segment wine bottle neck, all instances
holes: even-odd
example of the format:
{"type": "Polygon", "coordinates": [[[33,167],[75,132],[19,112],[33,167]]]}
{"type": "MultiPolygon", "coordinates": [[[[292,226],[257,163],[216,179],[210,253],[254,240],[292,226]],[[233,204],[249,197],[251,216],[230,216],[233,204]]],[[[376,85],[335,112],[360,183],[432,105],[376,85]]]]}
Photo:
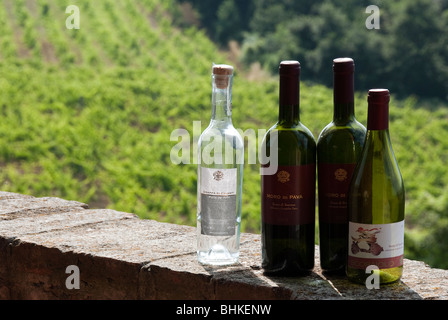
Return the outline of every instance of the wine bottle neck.
{"type": "Polygon", "coordinates": [[[279,123],[290,125],[298,124],[300,120],[299,110],[300,102],[300,75],[298,71],[294,73],[280,73],[279,101],[279,123]]]}
{"type": "Polygon", "coordinates": [[[367,130],[378,130],[382,131],[384,130],[388,130],[389,126],[389,107],[388,103],[382,103],[374,104],[370,103],[368,109],[367,130]]]}
{"type": "Polygon", "coordinates": [[[294,125],[300,123],[299,106],[298,104],[296,105],[280,105],[279,110],[279,122],[280,124],[289,125],[294,125]]]}
{"type": "Polygon", "coordinates": [[[334,103],[334,107],[333,120],[336,123],[346,123],[351,121],[354,120],[355,116],[354,111],[354,103],[352,102],[350,103],[334,103]]]}
{"type": "Polygon", "coordinates": [[[389,132],[388,128],[383,130],[367,130],[365,148],[367,153],[370,148],[370,152],[380,157],[392,149],[389,132]]]}
{"type": "Polygon", "coordinates": [[[354,119],[354,74],[353,70],[335,71],[333,77],[333,92],[334,114],[334,122],[346,122],[350,121],[354,119]]]}
{"type": "Polygon", "coordinates": [[[212,84],[212,114],[211,119],[215,121],[231,122],[232,91],[232,80],[233,76],[225,76],[228,77],[227,82],[220,82],[215,79],[215,75],[213,78],[212,84]]]}
{"type": "Polygon", "coordinates": [[[388,89],[370,89],[368,97],[368,107],[367,130],[387,130],[389,126],[389,105],[390,95],[388,89]]]}

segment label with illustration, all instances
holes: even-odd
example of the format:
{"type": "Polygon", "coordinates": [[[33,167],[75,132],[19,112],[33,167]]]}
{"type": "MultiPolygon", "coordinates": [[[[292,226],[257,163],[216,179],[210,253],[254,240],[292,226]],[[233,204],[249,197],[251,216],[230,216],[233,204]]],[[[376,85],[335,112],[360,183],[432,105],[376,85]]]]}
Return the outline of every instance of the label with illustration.
{"type": "Polygon", "coordinates": [[[356,164],[319,164],[318,169],[319,206],[319,221],[326,223],[347,223],[347,196],[353,172],[356,164]]]}
{"type": "Polygon", "coordinates": [[[279,166],[277,172],[272,175],[262,175],[261,179],[261,194],[262,222],[277,225],[293,225],[313,223],[315,218],[315,188],[316,168],[315,164],[298,166],[279,166]]]}
{"type": "Polygon", "coordinates": [[[225,169],[217,169],[201,167],[201,182],[200,187],[201,199],[200,204],[201,226],[201,233],[205,235],[218,236],[231,236],[235,234],[236,216],[237,171],[237,168],[225,169]]]}
{"type": "Polygon", "coordinates": [[[404,220],[399,222],[388,224],[364,224],[349,222],[349,239],[348,266],[352,268],[365,270],[370,265],[374,265],[381,269],[393,268],[398,267],[403,265],[404,240],[404,220]]]}

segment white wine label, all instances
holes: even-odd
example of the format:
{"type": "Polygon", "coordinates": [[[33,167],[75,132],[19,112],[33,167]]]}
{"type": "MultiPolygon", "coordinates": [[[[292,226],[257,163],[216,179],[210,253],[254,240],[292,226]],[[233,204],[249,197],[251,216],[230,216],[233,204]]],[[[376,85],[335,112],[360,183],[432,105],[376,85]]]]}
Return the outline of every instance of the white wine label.
{"type": "Polygon", "coordinates": [[[349,267],[365,270],[370,265],[374,265],[381,269],[392,268],[398,267],[403,265],[404,240],[404,220],[399,222],[388,224],[364,224],[349,222],[348,264],[349,267]]]}
{"type": "Polygon", "coordinates": [[[237,168],[225,169],[219,169],[207,168],[201,167],[201,193],[203,194],[228,196],[229,195],[236,195],[237,179],[237,168]]]}
{"type": "Polygon", "coordinates": [[[237,168],[225,169],[214,169],[201,167],[201,185],[200,189],[201,195],[200,207],[201,221],[201,233],[206,235],[217,236],[231,236],[235,234],[236,218],[237,168]]]}

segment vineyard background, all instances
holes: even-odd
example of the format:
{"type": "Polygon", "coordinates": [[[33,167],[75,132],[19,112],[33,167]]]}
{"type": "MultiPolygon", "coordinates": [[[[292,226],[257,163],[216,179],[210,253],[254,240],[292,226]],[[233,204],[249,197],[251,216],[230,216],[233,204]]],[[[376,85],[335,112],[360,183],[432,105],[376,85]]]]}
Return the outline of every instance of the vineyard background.
{"type": "MultiPolygon", "coordinates": [[[[233,119],[236,127],[242,129],[267,129],[276,121],[278,110],[278,84],[276,75],[266,65],[242,60],[237,42],[230,46],[214,43],[191,15],[195,13],[191,6],[171,0],[123,0],[117,1],[1,0],[0,5],[0,179],[2,190],[42,196],[54,196],[86,202],[92,207],[109,208],[134,213],[143,218],[195,226],[196,210],[196,164],[174,165],[170,159],[170,151],[177,141],[169,141],[173,129],[184,128],[192,134],[193,121],[201,121],[203,130],[208,124],[210,116],[211,63],[229,63],[236,66],[233,95],[233,119]],[[80,30],[66,28],[66,6],[76,4],[81,12],[80,30]]],[[[413,96],[392,96],[390,113],[392,143],[406,185],[406,257],[422,260],[435,267],[448,268],[448,103],[444,99],[413,96]]],[[[301,121],[318,137],[320,131],[332,118],[332,89],[324,84],[308,81],[304,75],[301,87],[301,121]]],[[[258,165],[245,164],[242,221],[243,232],[260,232],[260,181],[258,165]]],[[[366,125],[366,92],[360,89],[356,94],[356,116],[366,125]]],[[[303,70],[307,69],[307,61],[295,56],[285,58],[301,60],[303,70]]],[[[331,69],[332,61],[328,60],[325,68],[331,69]]]]}

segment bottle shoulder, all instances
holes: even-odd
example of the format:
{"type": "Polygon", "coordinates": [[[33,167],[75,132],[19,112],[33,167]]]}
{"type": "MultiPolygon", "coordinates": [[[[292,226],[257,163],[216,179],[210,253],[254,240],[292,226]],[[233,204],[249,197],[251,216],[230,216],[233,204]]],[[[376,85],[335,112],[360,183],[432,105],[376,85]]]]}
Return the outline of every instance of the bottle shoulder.
{"type": "Polygon", "coordinates": [[[332,122],[325,127],[321,132],[318,137],[317,142],[318,147],[324,148],[341,146],[345,144],[351,146],[354,144],[363,144],[365,140],[367,129],[360,123],[352,123],[344,125],[338,125],[332,122]]]}
{"type": "Polygon", "coordinates": [[[262,145],[266,147],[266,150],[276,150],[280,165],[297,165],[315,163],[316,159],[316,145],[314,137],[309,129],[300,124],[296,126],[285,128],[274,125],[274,126],[270,128],[264,137],[262,145]]]}
{"type": "Polygon", "coordinates": [[[232,122],[225,122],[219,121],[221,122],[212,121],[208,126],[201,134],[201,136],[223,135],[236,135],[241,137],[241,136],[237,129],[234,127],[232,122]]]}
{"type": "Polygon", "coordinates": [[[323,138],[329,135],[337,134],[346,132],[347,133],[365,135],[367,131],[365,127],[365,126],[355,119],[351,121],[341,124],[333,121],[328,124],[324,127],[319,135],[319,138],[323,138]]]}
{"type": "Polygon", "coordinates": [[[198,143],[201,144],[205,142],[213,142],[213,138],[218,136],[225,140],[231,140],[236,142],[237,146],[243,145],[243,139],[239,131],[234,127],[232,123],[228,123],[225,125],[221,124],[217,125],[215,123],[211,122],[207,128],[203,131],[199,137],[198,143]]]}
{"type": "Polygon", "coordinates": [[[284,126],[278,123],[277,123],[269,129],[266,135],[268,135],[274,132],[277,132],[279,136],[287,137],[288,136],[294,136],[306,139],[315,143],[315,138],[311,131],[302,123],[300,121],[299,123],[292,126],[284,126]]]}
{"type": "MultiPolygon", "coordinates": [[[[378,177],[383,177],[385,183],[388,181],[400,186],[403,185],[403,180],[392,146],[387,136],[382,139],[375,139],[369,136],[366,140],[364,148],[359,160],[358,175],[363,175],[366,170],[370,170],[378,177]]],[[[371,174],[366,173],[367,177],[371,174]]]]}

